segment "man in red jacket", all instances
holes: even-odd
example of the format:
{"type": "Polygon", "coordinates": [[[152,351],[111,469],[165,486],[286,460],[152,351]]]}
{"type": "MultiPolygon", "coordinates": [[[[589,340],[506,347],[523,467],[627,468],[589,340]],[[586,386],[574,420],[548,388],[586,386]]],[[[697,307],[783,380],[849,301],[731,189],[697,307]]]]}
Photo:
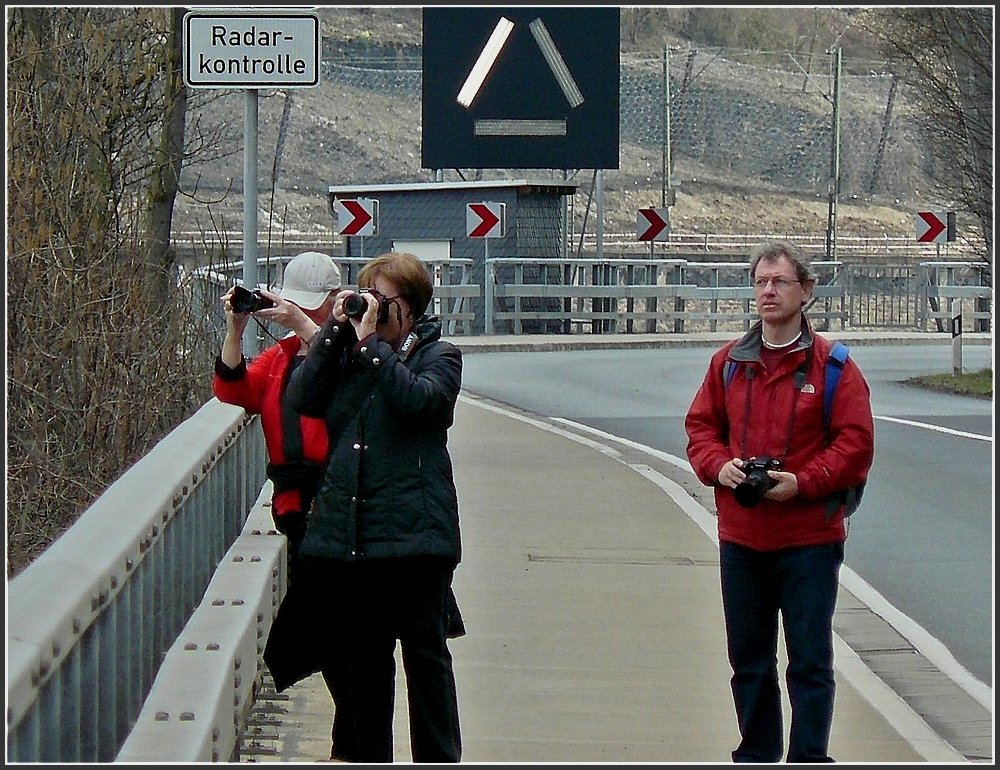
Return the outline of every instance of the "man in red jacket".
{"type": "Polygon", "coordinates": [[[749,263],[759,321],[741,338],[725,344],[715,355],[686,415],[687,455],[700,481],[716,490],[722,593],[733,694],[741,741],[732,754],[734,762],[778,762],[783,755],[783,728],[777,659],[778,615],[782,617],[788,663],[785,679],[792,710],[787,762],[833,761],[827,753],[834,709],[833,618],[846,537],[843,491],[866,480],[874,456],[874,430],[868,385],[856,363],[848,357],[834,397],[828,425],[824,422],[824,378],[831,342],[814,331],[804,312],[817,280],[808,265],[791,243],[769,241],[754,250],[749,263]],[[726,378],[727,361],[735,373],[726,378]]]}

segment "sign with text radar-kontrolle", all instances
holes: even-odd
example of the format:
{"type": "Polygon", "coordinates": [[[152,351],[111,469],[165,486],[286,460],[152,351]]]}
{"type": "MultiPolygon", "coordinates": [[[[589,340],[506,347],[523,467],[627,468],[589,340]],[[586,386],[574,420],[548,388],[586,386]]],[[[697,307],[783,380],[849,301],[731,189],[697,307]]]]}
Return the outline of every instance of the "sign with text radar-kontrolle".
{"type": "Polygon", "coordinates": [[[277,9],[234,9],[190,11],[185,15],[183,27],[183,69],[185,85],[196,88],[258,88],[267,87],[296,88],[317,86],[320,79],[320,24],[316,13],[277,9]]]}

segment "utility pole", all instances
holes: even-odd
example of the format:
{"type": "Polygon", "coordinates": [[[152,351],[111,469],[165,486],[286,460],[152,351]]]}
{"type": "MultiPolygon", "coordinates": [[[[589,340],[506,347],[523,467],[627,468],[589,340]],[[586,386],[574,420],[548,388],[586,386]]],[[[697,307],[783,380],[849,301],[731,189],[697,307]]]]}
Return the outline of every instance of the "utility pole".
{"type": "Polygon", "coordinates": [[[839,47],[833,52],[835,56],[833,82],[833,115],[831,137],[831,166],[830,171],[828,221],[826,239],[826,261],[836,260],[837,214],[837,206],[839,198],[840,178],[840,87],[842,56],[842,49],[839,47]]]}

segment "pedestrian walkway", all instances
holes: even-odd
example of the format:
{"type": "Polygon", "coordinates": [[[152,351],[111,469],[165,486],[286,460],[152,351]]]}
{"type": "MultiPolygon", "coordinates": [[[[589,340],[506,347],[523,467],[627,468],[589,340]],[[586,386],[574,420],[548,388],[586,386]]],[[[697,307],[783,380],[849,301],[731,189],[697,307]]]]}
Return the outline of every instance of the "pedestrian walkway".
{"type": "MultiPolygon", "coordinates": [[[[694,502],[683,503],[682,489],[655,470],[614,449],[542,421],[475,398],[462,397],[450,438],[461,508],[464,559],[456,571],[455,587],[469,634],[451,643],[460,701],[465,762],[499,763],[578,762],[728,763],[738,736],[730,693],[713,519],[694,502]]],[[[830,753],[840,762],[962,762],[965,758],[942,740],[864,667],[864,663],[837,638],[838,692],[830,753]]],[[[314,762],[328,758],[332,704],[318,674],[277,695],[263,691],[242,749],[243,762],[314,762]]],[[[395,761],[410,762],[404,679],[398,665],[395,761]]],[[[850,609],[853,596],[840,600],[850,609]]]]}

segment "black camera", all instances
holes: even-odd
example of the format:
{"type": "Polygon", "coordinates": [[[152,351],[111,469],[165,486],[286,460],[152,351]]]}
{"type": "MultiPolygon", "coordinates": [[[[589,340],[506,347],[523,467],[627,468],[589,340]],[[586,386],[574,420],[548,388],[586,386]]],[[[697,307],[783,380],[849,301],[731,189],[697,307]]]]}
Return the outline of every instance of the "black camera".
{"type": "Polygon", "coordinates": [[[364,297],[357,293],[352,293],[343,301],[343,309],[345,314],[350,318],[361,319],[368,308],[368,304],[364,297]]]}
{"type": "Polygon", "coordinates": [[[239,313],[251,313],[263,309],[274,307],[275,303],[261,294],[259,289],[249,290],[236,285],[230,300],[233,311],[239,313]]]}
{"type": "Polygon", "coordinates": [[[746,479],[735,487],[734,493],[737,500],[743,507],[752,507],[760,501],[768,490],[778,483],[768,475],[767,471],[780,469],[782,465],[780,460],[764,456],[757,458],[751,458],[743,462],[742,470],[746,475],[746,479]]]}
{"type": "MultiPolygon", "coordinates": [[[[363,290],[359,293],[353,293],[346,297],[343,303],[343,311],[349,318],[353,318],[359,320],[363,317],[368,308],[368,304],[365,298],[361,295],[370,292],[363,290]]],[[[390,301],[384,298],[379,297],[376,323],[384,323],[388,320],[390,301]]]]}

